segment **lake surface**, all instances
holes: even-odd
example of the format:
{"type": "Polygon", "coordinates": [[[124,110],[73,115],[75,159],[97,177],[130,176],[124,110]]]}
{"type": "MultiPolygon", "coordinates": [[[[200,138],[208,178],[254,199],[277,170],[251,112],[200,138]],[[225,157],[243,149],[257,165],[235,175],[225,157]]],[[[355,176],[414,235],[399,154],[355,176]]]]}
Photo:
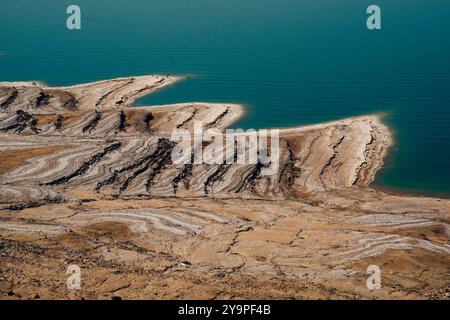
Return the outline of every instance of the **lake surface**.
{"type": "Polygon", "coordinates": [[[0,6],[0,81],[40,80],[51,85],[66,85],[116,77],[159,73],[192,75],[192,79],[140,100],[140,105],[195,101],[241,103],[247,106],[247,114],[235,127],[249,128],[284,127],[334,120],[350,116],[381,112],[388,114],[386,121],[394,131],[396,144],[391,150],[385,169],[378,176],[376,184],[388,188],[450,196],[450,0],[398,0],[394,1],[324,0],[131,0],[124,1],[3,0],[0,6]],[[382,31],[371,31],[366,28],[366,7],[376,3],[382,8],[382,31]],[[66,27],[66,7],[75,3],[82,9],[82,31],[69,31],[66,27]]]}

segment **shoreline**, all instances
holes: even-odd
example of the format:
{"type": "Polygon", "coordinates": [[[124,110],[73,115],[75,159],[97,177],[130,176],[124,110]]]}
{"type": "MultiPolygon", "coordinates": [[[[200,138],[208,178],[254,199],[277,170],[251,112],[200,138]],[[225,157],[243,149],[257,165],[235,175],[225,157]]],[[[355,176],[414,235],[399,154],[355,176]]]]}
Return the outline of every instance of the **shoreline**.
{"type": "Polygon", "coordinates": [[[415,197],[427,199],[436,199],[445,201],[446,200],[450,200],[450,194],[443,193],[435,191],[419,190],[415,191],[415,189],[405,189],[394,187],[389,187],[377,184],[375,179],[375,181],[368,186],[377,191],[382,192],[388,195],[403,197],[410,197],[414,198],[415,197]]]}
{"type": "MultiPolygon", "coordinates": [[[[189,78],[189,76],[184,76],[176,75],[167,77],[160,75],[142,75],[144,76],[122,77],[111,79],[104,79],[90,83],[85,83],[77,84],[65,87],[50,87],[39,81],[26,81],[0,82],[0,86],[34,86],[52,90],[73,90],[77,91],[92,87],[105,87],[114,88],[114,83],[132,79],[142,83],[159,81],[164,78],[166,82],[152,90],[145,90],[131,97],[127,103],[128,109],[143,110],[156,110],[169,112],[174,109],[180,108],[181,109],[189,105],[220,105],[224,106],[228,105],[232,106],[230,116],[227,120],[227,125],[223,128],[233,128],[233,125],[243,119],[247,114],[245,105],[239,104],[225,104],[201,102],[191,102],[161,105],[150,105],[152,106],[141,105],[137,106],[133,103],[138,99],[151,94],[156,91],[166,87],[174,85],[178,82],[189,78]]],[[[445,198],[450,198],[445,192],[438,192],[425,190],[401,189],[387,185],[377,183],[377,179],[381,170],[387,170],[386,165],[390,156],[390,151],[395,145],[393,129],[388,126],[382,119],[389,115],[385,113],[373,113],[375,114],[353,116],[342,119],[328,121],[319,123],[285,127],[273,127],[265,129],[276,129],[280,130],[280,136],[288,137],[314,130],[321,130],[327,127],[345,125],[353,121],[366,121],[373,122],[379,128],[386,139],[385,147],[382,149],[381,160],[376,170],[369,187],[380,191],[395,195],[416,196],[445,198]]]]}

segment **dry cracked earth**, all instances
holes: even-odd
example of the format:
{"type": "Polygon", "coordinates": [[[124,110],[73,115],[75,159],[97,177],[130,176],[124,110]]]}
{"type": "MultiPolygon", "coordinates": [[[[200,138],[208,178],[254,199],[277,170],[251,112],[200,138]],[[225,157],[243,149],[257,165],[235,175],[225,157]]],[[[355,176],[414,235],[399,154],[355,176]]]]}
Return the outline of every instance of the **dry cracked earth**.
{"type": "MultiPolygon", "coordinates": [[[[379,116],[366,116],[280,131],[280,165],[275,175],[261,175],[263,164],[244,165],[221,163],[214,165],[175,165],[170,156],[176,144],[169,137],[175,128],[192,131],[194,121],[202,121],[206,128],[226,129],[244,113],[243,106],[229,104],[193,103],[135,108],[131,105],[136,99],[179,81],[180,77],[145,76],[115,79],[55,89],[36,82],[0,82],[0,299],[387,299],[448,299],[450,295],[450,200],[390,194],[370,187],[392,143],[389,131],[379,116]],[[70,290],[66,287],[67,269],[71,264],[81,267],[81,288],[70,290]],[[381,289],[369,290],[366,285],[369,265],[378,265],[381,271],[381,289]]],[[[204,153],[210,144],[204,143],[204,153]]]]}

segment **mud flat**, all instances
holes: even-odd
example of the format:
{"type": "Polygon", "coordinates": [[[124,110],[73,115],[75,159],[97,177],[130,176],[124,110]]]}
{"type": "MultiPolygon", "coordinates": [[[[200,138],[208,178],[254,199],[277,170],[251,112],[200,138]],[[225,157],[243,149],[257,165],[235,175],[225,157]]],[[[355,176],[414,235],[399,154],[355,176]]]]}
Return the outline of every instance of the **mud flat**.
{"type": "Polygon", "coordinates": [[[191,131],[195,121],[201,121],[209,127],[223,131],[244,113],[241,105],[194,102],[163,106],[130,107],[134,100],[183,79],[156,75],[115,79],[67,87],[52,88],[36,82],[3,82],[0,87],[0,297],[21,299],[42,298],[169,298],[231,299],[248,298],[410,298],[445,299],[449,297],[450,273],[450,201],[423,197],[394,196],[370,187],[391,143],[389,130],[378,115],[357,117],[316,125],[280,130],[280,165],[275,175],[262,176],[260,164],[174,165],[170,156],[175,145],[169,135],[176,127],[191,131]],[[66,267],[72,264],[80,265],[82,272],[82,289],[73,291],[66,288],[66,267]],[[366,286],[366,267],[377,264],[382,270],[382,289],[370,291],[366,286]]]}

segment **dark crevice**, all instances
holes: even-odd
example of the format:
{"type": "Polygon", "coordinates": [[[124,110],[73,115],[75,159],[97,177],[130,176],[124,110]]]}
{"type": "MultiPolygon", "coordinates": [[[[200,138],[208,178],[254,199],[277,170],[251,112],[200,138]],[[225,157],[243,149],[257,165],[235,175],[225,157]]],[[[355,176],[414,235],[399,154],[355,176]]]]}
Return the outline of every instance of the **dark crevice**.
{"type": "Polygon", "coordinates": [[[26,129],[29,126],[34,133],[38,133],[39,131],[36,126],[37,125],[37,121],[33,116],[26,112],[22,110],[17,110],[16,112],[16,116],[12,123],[5,127],[0,129],[0,131],[5,132],[11,131],[14,130],[14,133],[20,133],[26,129]]]}
{"type": "Polygon", "coordinates": [[[97,186],[96,187],[96,191],[100,191],[101,188],[105,186],[111,185],[116,182],[117,179],[119,175],[120,174],[126,171],[132,170],[140,166],[153,156],[153,153],[143,158],[138,160],[133,163],[122,168],[114,171],[110,177],[102,181],[98,182],[97,186]]]}
{"type": "Polygon", "coordinates": [[[8,97],[4,102],[0,104],[0,108],[5,108],[12,104],[18,96],[18,90],[14,87],[13,86],[12,91],[8,97]]]}
{"type": "Polygon", "coordinates": [[[281,171],[280,176],[279,183],[283,182],[281,181],[285,181],[285,182],[289,191],[294,184],[295,182],[295,179],[299,177],[301,169],[296,166],[296,162],[300,160],[300,158],[294,155],[293,149],[289,142],[286,142],[287,149],[289,154],[288,157],[287,163],[286,163],[281,171]]]}
{"type": "Polygon", "coordinates": [[[150,132],[151,130],[151,122],[154,118],[153,114],[150,112],[151,113],[147,113],[144,119],[145,124],[145,128],[146,132],[150,132]]]}
{"type": "Polygon", "coordinates": [[[20,211],[29,208],[34,208],[42,206],[49,204],[55,204],[66,203],[67,201],[61,197],[57,197],[51,198],[52,197],[47,197],[47,198],[36,200],[31,201],[26,203],[19,203],[8,206],[4,208],[5,210],[16,211],[20,211]]]}
{"type": "Polygon", "coordinates": [[[228,113],[229,111],[229,107],[217,117],[216,118],[215,120],[209,123],[206,127],[208,128],[212,128],[216,126],[228,113]]]}
{"type": "Polygon", "coordinates": [[[30,122],[30,129],[34,132],[32,133],[38,134],[40,130],[40,129],[37,128],[37,120],[34,118],[32,118],[30,122]]]}
{"type": "Polygon", "coordinates": [[[68,182],[75,177],[80,176],[86,173],[90,167],[101,160],[109,153],[121,147],[121,143],[120,142],[116,142],[106,148],[100,152],[96,154],[90,159],[82,164],[77,170],[70,174],[44,184],[42,185],[58,185],[63,184],[68,182]]]}
{"type": "Polygon", "coordinates": [[[12,92],[10,94],[7,99],[0,104],[0,108],[5,108],[12,104],[16,99],[19,95],[19,90],[18,92],[16,88],[12,88],[12,92]]]}
{"type": "Polygon", "coordinates": [[[125,191],[133,180],[147,170],[160,167],[159,162],[167,162],[166,158],[171,156],[171,151],[174,145],[174,143],[169,140],[165,138],[158,139],[158,144],[155,151],[143,158],[138,160],[133,163],[122,168],[114,171],[110,177],[98,183],[96,187],[97,193],[102,187],[114,184],[117,180],[120,174],[124,172],[129,171],[135,170],[130,177],[128,177],[122,185],[120,189],[121,191],[125,191]]]}
{"type": "Polygon", "coordinates": [[[193,164],[194,160],[194,156],[192,153],[191,157],[191,161],[189,164],[185,164],[180,172],[172,181],[173,191],[173,192],[175,196],[178,190],[178,186],[180,182],[183,182],[186,188],[190,187],[189,186],[189,179],[192,175],[193,164]]]}
{"type": "Polygon", "coordinates": [[[167,166],[172,164],[172,160],[171,155],[175,143],[165,138],[160,138],[158,145],[158,149],[156,153],[157,155],[152,162],[152,171],[148,177],[146,185],[146,189],[148,192],[153,185],[155,177],[160,174],[162,169],[163,169],[167,166]]]}
{"type": "MultiPolygon", "coordinates": [[[[101,106],[106,99],[107,98],[113,93],[120,89],[125,87],[134,82],[134,78],[130,79],[132,80],[129,80],[123,84],[119,85],[120,86],[115,87],[111,90],[98,99],[95,106],[97,107],[101,106]]],[[[121,104],[117,102],[116,102],[116,104],[121,104]]]]}
{"type": "Polygon", "coordinates": [[[337,149],[339,146],[343,141],[345,137],[346,136],[342,136],[338,141],[332,148],[333,152],[333,154],[325,164],[320,173],[320,178],[322,181],[322,176],[327,168],[330,166],[336,157],[337,155],[337,149]]]}
{"type": "MultiPolygon", "coordinates": [[[[171,163],[171,158],[169,162],[166,157],[170,157],[171,153],[174,143],[165,138],[161,138],[158,142],[158,146],[154,153],[149,157],[147,161],[143,167],[137,170],[129,177],[126,180],[123,184],[120,190],[121,192],[127,189],[130,183],[137,177],[149,169],[153,169],[150,177],[153,175],[153,179],[157,172],[158,172],[167,164],[171,163]]],[[[148,179],[147,184],[147,191],[151,185],[148,179]]]]}
{"type": "Polygon", "coordinates": [[[36,98],[36,107],[39,107],[37,108],[47,105],[49,103],[50,95],[45,92],[46,91],[41,90],[41,91],[37,97],[36,98]]]}
{"type": "Polygon", "coordinates": [[[182,127],[191,121],[195,116],[198,111],[198,110],[199,109],[195,108],[191,115],[185,120],[180,124],[177,125],[177,127],[178,129],[182,127]]]}
{"type": "Polygon", "coordinates": [[[366,144],[364,154],[365,155],[365,159],[358,167],[355,172],[356,172],[356,177],[354,181],[353,180],[352,185],[357,185],[357,184],[361,178],[361,173],[368,165],[367,159],[367,155],[369,147],[373,144],[376,139],[375,138],[372,131],[370,133],[371,137],[369,142],[366,144]]]}
{"type": "Polygon", "coordinates": [[[62,123],[64,119],[62,115],[60,114],[58,114],[56,120],[54,121],[54,125],[57,130],[60,130],[62,127],[62,123]]]}
{"type": "Polygon", "coordinates": [[[93,129],[94,130],[101,119],[102,115],[100,112],[96,111],[95,112],[95,117],[82,129],[83,133],[87,132],[91,133],[93,129]]]}
{"type": "Polygon", "coordinates": [[[119,121],[117,133],[125,131],[125,129],[127,125],[126,120],[126,116],[124,112],[125,111],[121,111],[119,115],[119,121]]]}
{"type": "Polygon", "coordinates": [[[245,177],[242,183],[238,189],[237,189],[236,193],[240,193],[242,190],[247,189],[247,186],[250,185],[252,192],[253,190],[254,192],[256,179],[260,176],[261,170],[266,166],[263,164],[258,160],[258,161],[254,167],[253,167],[251,172],[245,177]]]}
{"type": "Polygon", "coordinates": [[[135,97],[143,92],[151,90],[155,88],[157,86],[153,85],[150,85],[134,91],[133,92],[123,96],[115,103],[118,105],[120,105],[124,103],[130,99],[131,98],[135,97]]]}
{"type": "Polygon", "coordinates": [[[63,92],[67,95],[68,95],[68,99],[64,102],[63,107],[63,108],[72,109],[76,109],[77,100],[76,100],[75,96],[67,92],[63,92]]]}
{"type": "Polygon", "coordinates": [[[141,168],[140,168],[132,173],[132,175],[127,178],[122,185],[120,189],[120,192],[122,192],[126,190],[131,182],[135,179],[140,175],[149,169],[151,162],[149,161],[141,168]]]}
{"type": "Polygon", "coordinates": [[[231,166],[230,164],[222,164],[218,166],[218,167],[207,179],[204,184],[204,191],[205,195],[209,195],[209,191],[208,188],[213,188],[213,184],[217,181],[223,177],[223,176],[231,166]]]}

